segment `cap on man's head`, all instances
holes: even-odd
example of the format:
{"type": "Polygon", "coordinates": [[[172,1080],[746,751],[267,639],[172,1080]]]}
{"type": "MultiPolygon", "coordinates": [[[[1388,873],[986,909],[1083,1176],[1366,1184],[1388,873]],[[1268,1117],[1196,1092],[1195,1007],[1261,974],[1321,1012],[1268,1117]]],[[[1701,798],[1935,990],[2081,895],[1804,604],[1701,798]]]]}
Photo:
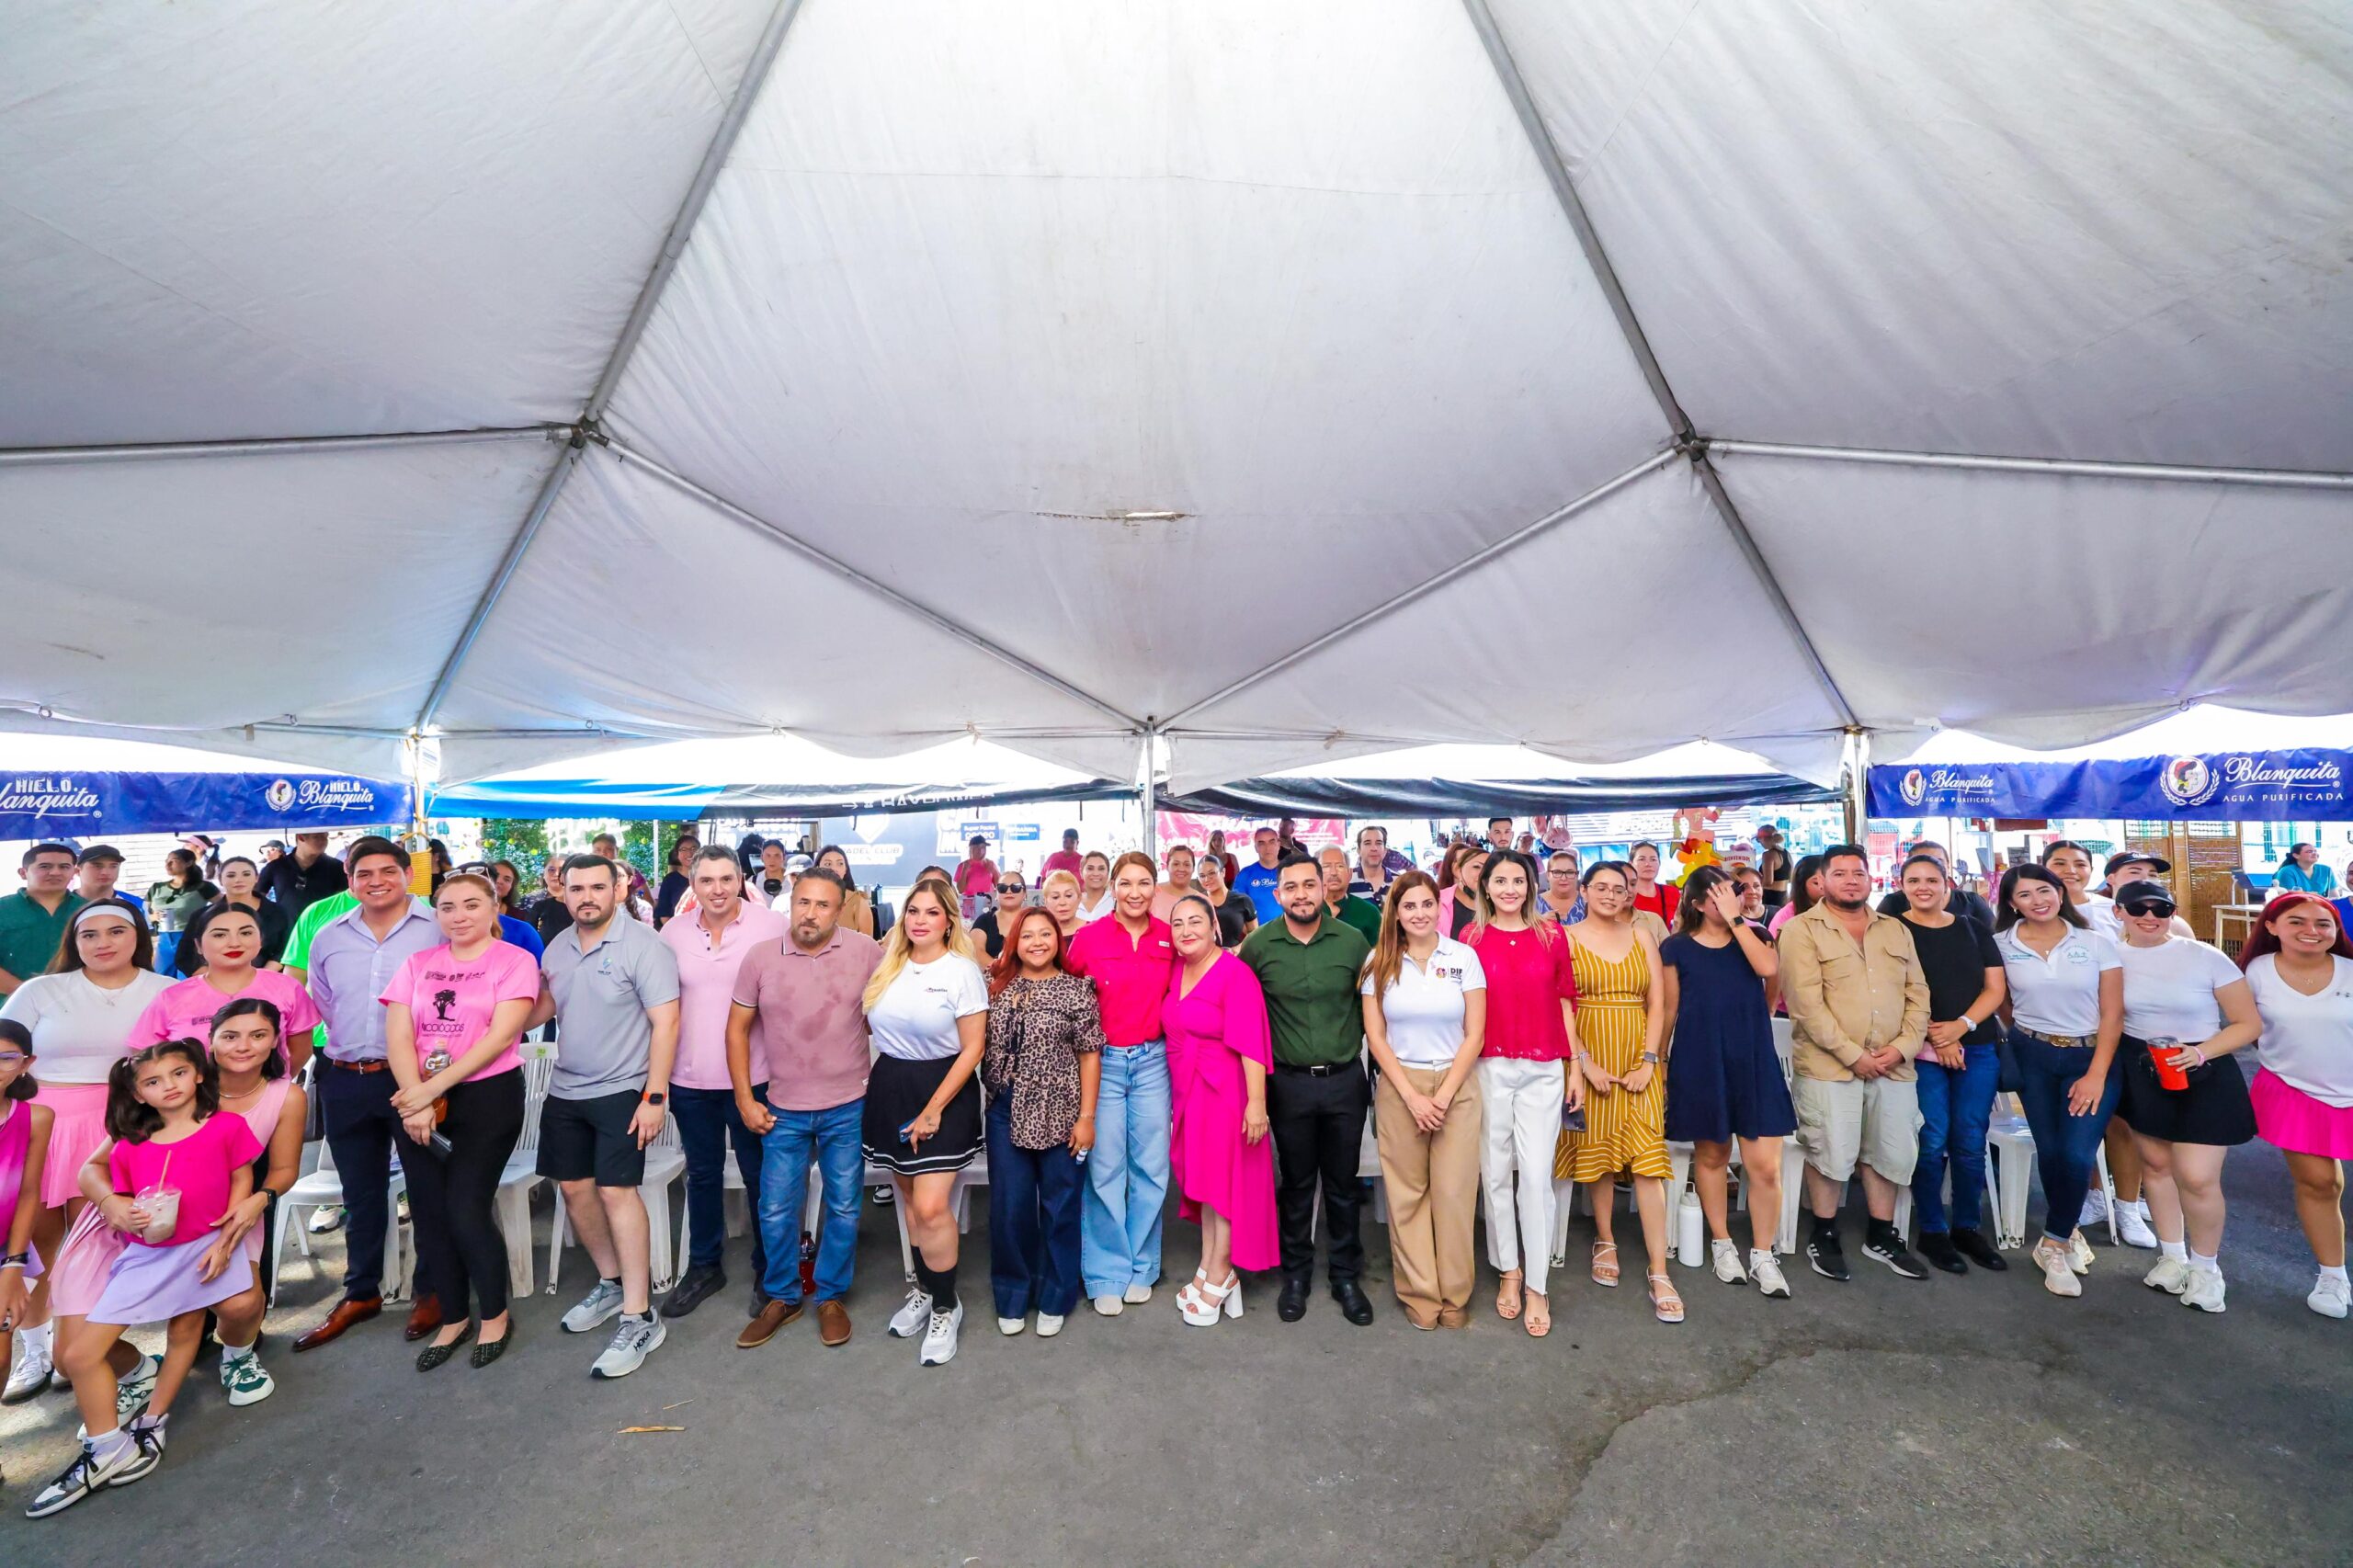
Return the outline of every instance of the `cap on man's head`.
{"type": "Polygon", "coordinates": [[[99,843],[91,845],[81,850],[77,858],[77,864],[108,863],[120,864],[126,858],[120,850],[110,844],[99,843]]]}
{"type": "Polygon", "coordinates": [[[2148,866],[2160,874],[2170,872],[2172,867],[2169,860],[2153,853],[2127,849],[2112,855],[2106,863],[2103,874],[2104,878],[2112,878],[2120,868],[2130,864],[2141,864],[2148,866]]]}

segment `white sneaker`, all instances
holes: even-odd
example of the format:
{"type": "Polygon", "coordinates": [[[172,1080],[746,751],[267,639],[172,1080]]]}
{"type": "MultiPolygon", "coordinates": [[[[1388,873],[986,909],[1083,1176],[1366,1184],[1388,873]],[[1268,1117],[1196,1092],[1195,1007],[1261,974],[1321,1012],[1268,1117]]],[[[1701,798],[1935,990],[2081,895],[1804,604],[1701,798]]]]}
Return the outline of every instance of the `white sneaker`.
{"type": "Polygon", "coordinates": [[[123,1446],[110,1460],[100,1460],[85,1441],[72,1463],[37,1494],[25,1512],[29,1518],[46,1517],[74,1505],[93,1492],[107,1487],[125,1476],[143,1455],[136,1442],[123,1446]]]}
{"type": "Polygon", "coordinates": [[[919,1355],[919,1364],[925,1366],[943,1365],[956,1354],[964,1310],[961,1301],[949,1312],[930,1312],[919,1355]]]}
{"type": "Polygon", "coordinates": [[[314,1211],[308,1223],[307,1229],[311,1234],[331,1233],[342,1228],[347,1221],[347,1212],[341,1205],[326,1205],[314,1211]]]}
{"type": "Polygon", "coordinates": [[[1092,1305],[1097,1314],[1107,1317],[1116,1317],[1123,1312],[1125,1303],[1121,1296],[1107,1294],[1093,1298],[1092,1305]]]}
{"type": "Polygon", "coordinates": [[[1023,1333],[1027,1325],[1026,1317],[998,1317],[997,1325],[1001,1335],[1007,1337],[1017,1336],[1023,1333]]]}
{"type": "Polygon", "coordinates": [[[2079,1227],[2086,1227],[2107,1221],[2109,1214],[2109,1203],[2105,1191],[2097,1186],[2088,1190],[2077,1221],[2079,1227]]]}
{"type": "Polygon", "coordinates": [[[1053,1337],[1063,1331],[1065,1321],[1063,1316],[1040,1312],[1037,1317],[1036,1333],[1039,1338],[1053,1337]]]}
{"type": "Polygon", "coordinates": [[[910,1288],[904,1302],[888,1323],[887,1332],[890,1336],[902,1338],[914,1336],[923,1330],[931,1313],[932,1297],[918,1288],[910,1288]]]}
{"type": "Polygon", "coordinates": [[[2116,1209],[2120,1237],[2126,1245],[2154,1250],[2158,1245],[2158,1240],[2150,1223],[2144,1206],[2140,1204],[2126,1205],[2120,1203],[2116,1209]]]}
{"type": "Polygon", "coordinates": [[[592,1365],[589,1376],[597,1380],[613,1380],[630,1375],[641,1366],[652,1350],[660,1346],[667,1336],[663,1319],[650,1311],[642,1317],[623,1316],[610,1342],[592,1365]]]}
{"type": "Polygon", "coordinates": [[[2212,1313],[2222,1313],[2225,1310],[2225,1281],[2219,1267],[2195,1267],[2188,1270],[2188,1283],[2181,1297],[2182,1304],[2212,1313]]]}
{"type": "Polygon", "coordinates": [[[624,1297],[622,1289],[618,1283],[600,1278],[587,1295],[565,1312],[561,1322],[565,1332],[577,1334],[589,1332],[621,1313],[624,1297]]]}
{"type": "Polygon", "coordinates": [[[1791,1292],[1775,1255],[1768,1250],[1751,1250],[1748,1266],[1750,1276],[1764,1297],[1774,1299],[1790,1299],[1791,1292]]]}
{"type": "Polygon", "coordinates": [[[1147,1283],[1132,1283],[1126,1289],[1123,1298],[1125,1304],[1141,1305],[1148,1302],[1153,1299],[1154,1286],[1147,1283]]]}
{"type": "MultiPolygon", "coordinates": [[[[119,1426],[128,1429],[136,1418],[143,1414],[156,1388],[162,1364],[162,1356],[142,1356],[138,1368],[118,1380],[117,1411],[119,1426]]],[[[76,1441],[85,1440],[88,1436],[86,1424],[77,1425],[76,1441]]]]}
{"type": "Polygon", "coordinates": [[[2176,1296],[2183,1294],[2190,1280],[2190,1267],[2186,1260],[2162,1255],[2157,1262],[2143,1278],[2143,1284],[2176,1296]]]}
{"type": "Polygon", "coordinates": [[[2069,1251],[2070,1265],[2074,1272],[2079,1275],[2088,1274],[2095,1259],[2095,1255],[2080,1227],[2072,1237],[2069,1251]]]}
{"type": "Polygon", "coordinates": [[[2046,1289],[2052,1294],[2063,1297],[2081,1297],[2082,1288],[2072,1261],[2071,1248],[2046,1236],[2035,1244],[2030,1256],[2033,1261],[2042,1271],[2046,1289]]]}
{"type": "Polygon", "coordinates": [[[2322,1275],[2307,1298],[2307,1305],[2314,1312],[2323,1315],[2340,1320],[2347,1318],[2349,1307],[2353,1307],[2353,1288],[2345,1278],[2322,1275]]]}
{"type": "Polygon", "coordinates": [[[1740,1285],[1747,1282],[1748,1276],[1741,1262],[1738,1251],[1733,1243],[1728,1240],[1716,1240],[1711,1243],[1711,1262],[1715,1277],[1726,1284],[1740,1285]]]}
{"type": "Polygon", "coordinates": [[[274,1381],[250,1347],[245,1355],[223,1359],[219,1371],[220,1382],[231,1407],[244,1407],[267,1400],[274,1392],[274,1381]]]}
{"type": "Polygon", "coordinates": [[[14,1404],[34,1398],[50,1385],[53,1369],[51,1325],[45,1324],[39,1329],[21,1332],[16,1337],[16,1348],[11,1369],[0,1403],[14,1404]]]}

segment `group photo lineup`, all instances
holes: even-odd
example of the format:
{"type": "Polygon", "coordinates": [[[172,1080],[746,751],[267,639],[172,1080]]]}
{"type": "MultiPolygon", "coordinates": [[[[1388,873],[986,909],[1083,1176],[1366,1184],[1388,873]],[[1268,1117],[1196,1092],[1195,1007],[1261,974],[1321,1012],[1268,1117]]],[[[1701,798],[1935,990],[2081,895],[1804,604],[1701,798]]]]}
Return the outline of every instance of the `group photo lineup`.
{"type": "Polygon", "coordinates": [[[1767,0],[91,0],[17,17],[0,58],[0,1563],[647,1562],[1913,1565],[2353,1563],[2353,26],[2333,0],[1790,6],[1767,0]]]}

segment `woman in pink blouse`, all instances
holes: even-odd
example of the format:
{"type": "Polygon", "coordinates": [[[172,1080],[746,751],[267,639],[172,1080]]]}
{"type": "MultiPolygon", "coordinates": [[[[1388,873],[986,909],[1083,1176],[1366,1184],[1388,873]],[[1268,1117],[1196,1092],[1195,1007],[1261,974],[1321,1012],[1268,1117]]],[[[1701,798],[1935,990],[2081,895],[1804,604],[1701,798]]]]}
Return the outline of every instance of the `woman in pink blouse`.
{"type": "Polygon", "coordinates": [[[284,1027],[281,1045],[293,1076],[299,1076],[310,1055],[319,1014],[303,984],[280,971],[258,968],[264,943],[258,921],[251,909],[217,903],[206,908],[199,946],[204,966],[196,975],[170,986],[151,1002],[131,1028],[127,1049],[134,1051],[173,1038],[210,1040],[213,1017],[228,1002],[245,996],[268,1001],[278,1009],[284,1027]]]}
{"type": "Polygon", "coordinates": [[[1168,922],[1177,960],[1163,1010],[1172,1091],[1171,1176],[1180,1194],[1180,1215],[1203,1225],[1203,1259],[1191,1282],[1177,1293],[1179,1309],[1187,1324],[1206,1327],[1243,1312],[1238,1269],[1264,1270],[1280,1264],[1266,1086],[1272,1049],[1265,1002],[1257,977],[1240,959],[1218,946],[1216,913],[1199,894],[1187,894],[1174,904],[1168,922]]]}

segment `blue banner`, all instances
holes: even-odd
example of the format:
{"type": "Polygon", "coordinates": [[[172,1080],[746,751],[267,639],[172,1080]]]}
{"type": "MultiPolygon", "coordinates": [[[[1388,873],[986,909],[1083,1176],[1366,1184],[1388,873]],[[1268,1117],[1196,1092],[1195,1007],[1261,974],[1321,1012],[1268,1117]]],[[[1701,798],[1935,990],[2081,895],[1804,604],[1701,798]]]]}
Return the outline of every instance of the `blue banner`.
{"type": "Polygon", "coordinates": [[[313,773],[0,772],[0,838],[70,837],[82,839],[153,832],[272,830],[300,831],[406,824],[412,816],[410,785],[359,777],[313,773]]]}
{"type": "Polygon", "coordinates": [[[1875,766],[1869,770],[1868,797],[1871,815],[1890,818],[1935,815],[2018,818],[2263,820],[2353,821],[2353,751],[2302,749],[2054,763],[1929,764],[1875,766]]]}

